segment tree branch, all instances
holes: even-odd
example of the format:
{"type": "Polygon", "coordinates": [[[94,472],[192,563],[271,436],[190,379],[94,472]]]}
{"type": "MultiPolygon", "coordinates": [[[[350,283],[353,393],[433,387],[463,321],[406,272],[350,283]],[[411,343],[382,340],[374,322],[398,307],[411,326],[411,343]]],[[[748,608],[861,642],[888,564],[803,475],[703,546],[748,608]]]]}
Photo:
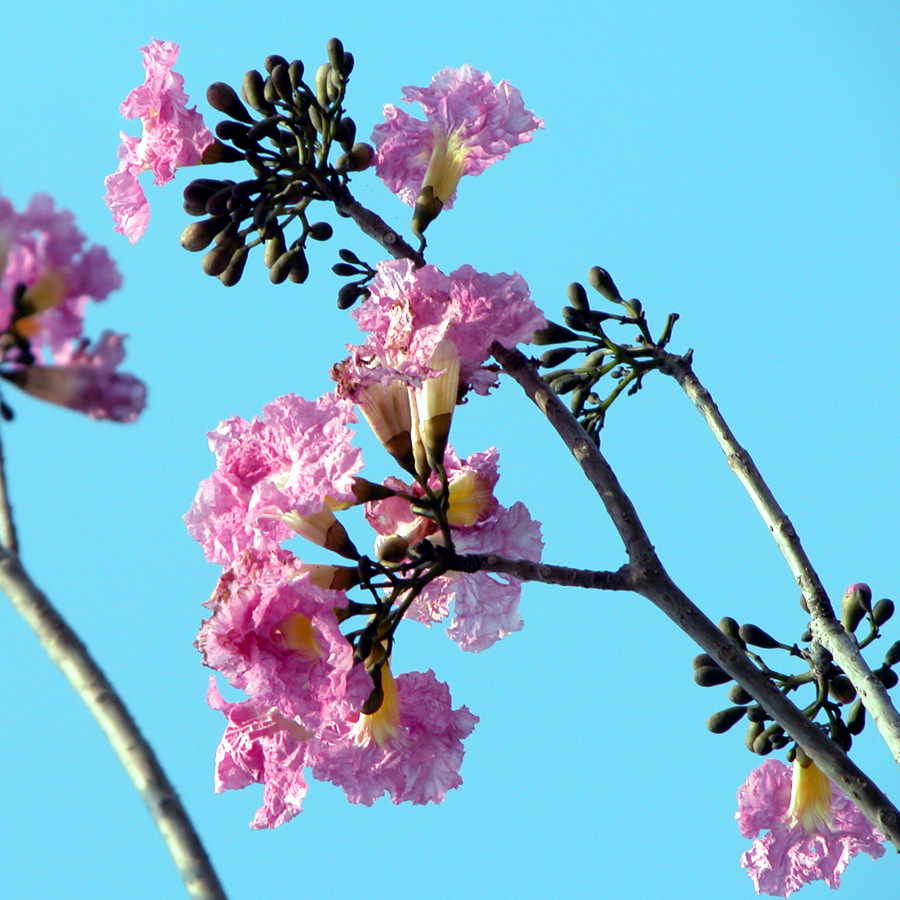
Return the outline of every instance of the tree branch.
{"type": "Polygon", "coordinates": [[[658,558],[634,508],[599,449],[589,438],[570,412],[522,353],[495,343],[490,351],[544,414],[566,444],[599,495],[621,537],[630,561],[626,568],[634,591],[650,600],[703,649],[736,681],[747,690],[834,782],[853,799],[869,820],[884,833],[895,847],[900,851],[900,813],[868,776],[853,763],[844,751],[805,716],[747,657],[671,580],[658,558]]]}
{"type": "Polygon", "coordinates": [[[436,546],[435,551],[449,570],[471,573],[481,571],[509,575],[521,581],[529,581],[591,589],[619,591],[633,591],[633,586],[626,566],[615,572],[580,569],[553,565],[521,559],[511,560],[491,554],[458,554],[436,546]]]}
{"type": "Polygon", "coordinates": [[[900,765],[900,714],[894,706],[883,683],[874,674],[859,651],[858,644],[845,630],[835,615],[827,594],[799,539],[793,525],[778,503],[749,454],[737,441],[708,391],[696,377],[688,358],[660,351],[657,355],[661,372],[674,378],[701,413],[726,456],[728,464],[748,493],[790,568],[807,602],[812,620],[812,630],[815,640],[828,650],[835,662],[850,679],[898,765],[900,765]]]}
{"type": "Polygon", "coordinates": [[[100,726],[154,819],[192,900],[227,900],[206,852],[175,790],[118,694],[78,637],[24,570],[17,556],[12,519],[6,499],[6,482],[2,467],[2,447],[0,447],[0,530],[5,546],[0,552],[0,588],[33,631],[53,663],[61,670],[100,726]]]}

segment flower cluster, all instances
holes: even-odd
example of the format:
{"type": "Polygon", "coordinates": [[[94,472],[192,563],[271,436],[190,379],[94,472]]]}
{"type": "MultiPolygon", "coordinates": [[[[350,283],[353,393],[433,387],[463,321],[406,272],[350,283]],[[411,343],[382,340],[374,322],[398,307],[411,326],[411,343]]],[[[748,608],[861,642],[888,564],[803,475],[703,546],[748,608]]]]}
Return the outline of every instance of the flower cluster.
{"type": "Polygon", "coordinates": [[[133,244],[145,231],[149,218],[149,205],[138,179],[141,172],[152,168],[155,184],[162,185],[174,178],[176,168],[201,163],[204,151],[215,141],[196,108],[187,109],[188,97],[183,90],[183,77],[172,71],[180,49],[176,43],[153,40],[141,50],[146,75],[145,82],[130,92],[119,108],[125,118],[141,118],[143,130],[140,138],[121,133],[122,144],[117,152],[120,160],[118,170],[104,180],[107,190],[105,200],[116,222],[114,230],[127,236],[133,244]]]}
{"type": "Polygon", "coordinates": [[[862,851],[874,859],[883,856],[886,837],[874,828],[855,805],[812,763],[805,767],[795,760],[793,770],[780,761],[769,759],[753,772],[738,792],[738,811],[735,815],[743,837],[755,839],[751,849],[743,854],[741,861],[754,883],[757,893],[785,897],[811,881],[823,879],[830,888],[839,888],[841,874],[851,859],[862,851]],[[757,838],[762,830],[769,830],[763,838],[757,838]]]}
{"type": "Polygon", "coordinates": [[[273,827],[297,815],[306,789],[305,772],[342,786],[351,802],[370,804],[387,790],[395,802],[440,802],[448,790],[461,784],[462,741],[478,721],[465,707],[453,710],[448,689],[429,672],[392,676],[388,660],[361,659],[338,626],[348,616],[347,569],[303,564],[280,544],[296,532],[354,559],[359,556],[330,510],[355,502],[354,475],[362,464],[347,425],[355,420],[351,403],[329,394],[313,403],[291,395],[266,406],[261,420],[230,419],[209,435],[219,467],[202,485],[185,521],[211,559],[228,565],[208,605],[214,612],[201,628],[197,643],[206,663],[249,696],[244,702],[226,703],[212,682],[208,696],[211,706],[224,712],[229,722],[217,755],[217,791],[259,782],[265,785],[264,801],[252,827],[273,827]],[[367,706],[377,687],[380,702],[367,706]]]}
{"type": "Polygon", "coordinates": [[[446,69],[434,76],[429,87],[403,87],[405,103],[420,102],[427,121],[419,120],[393,105],[384,106],[386,122],[375,127],[372,138],[376,148],[376,174],[407,204],[415,207],[413,230],[419,235],[441,211],[452,207],[459,181],[463,175],[478,175],[517,145],[531,140],[531,132],[544,127],[543,121],[525,108],[520,92],[505,81],[495,85],[487,72],[483,74],[468,64],[458,69],[446,69]]]}
{"type": "Polygon", "coordinates": [[[80,411],[92,417],[132,422],[145,406],[146,388],[136,377],[115,370],[124,357],[123,336],[106,330],[92,347],[82,333],[85,308],[90,300],[101,301],[121,285],[121,276],[104,248],[96,246],[84,247],[86,237],[76,228],[71,212],[55,209],[52,198],[38,193],[21,213],[17,213],[9,201],[0,197],[0,375],[35,397],[80,411]]]}

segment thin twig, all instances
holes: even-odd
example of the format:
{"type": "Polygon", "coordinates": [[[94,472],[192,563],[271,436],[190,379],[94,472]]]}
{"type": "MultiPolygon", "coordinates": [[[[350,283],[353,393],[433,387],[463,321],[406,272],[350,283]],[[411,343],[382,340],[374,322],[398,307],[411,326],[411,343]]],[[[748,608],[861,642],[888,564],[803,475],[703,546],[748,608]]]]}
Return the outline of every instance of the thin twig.
{"type": "Polygon", "coordinates": [[[793,525],[778,503],[749,454],[737,441],[708,391],[697,378],[688,359],[661,351],[658,355],[660,371],[674,378],[701,413],[726,456],[729,465],[748,493],[788,564],[806,600],[812,620],[812,630],[815,640],[828,650],[835,662],[850,679],[898,765],[900,765],[900,714],[893,704],[883,683],[874,674],[859,651],[859,645],[847,633],[836,617],[827,594],[801,543],[793,525]]]}
{"type": "MultiPolygon", "coordinates": [[[[78,637],[24,570],[17,555],[10,552],[8,543],[0,553],[0,588],[33,631],[53,663],[61,670],[100,726],[154,819],[191,897],[195,900],[228,900],[206,852],[175,790],[118,694],[78,637]]],[[[15,534],[8,504],[0,501],[0,535],[15,534]]],[[[6,497],[5,478],[0,465],[0,496],[6,497]]]]}
{"type": "Polygon", "coordinates": [[[2,442],[0,442],[0,546],[14,557],[18,557],[18,543],[16,531],[6,484],[5,471],[2,442]]]}
{"type": "Polygon", "coordinates": [[[490,351],[507,372],[513,377],[542,412],[566,444],[599,495],[622,540],[629,558],[627,570],[634,591],[653,602],[761,704],[766,711],[842,790],[855,801],[865,815],[900,851],[900,812],[865,774],[762,673],[750,662],[745,653],[711,622],[673,582],[662,565],[630,501],[601,452],[524,355],[495,343],[490,351]]]}

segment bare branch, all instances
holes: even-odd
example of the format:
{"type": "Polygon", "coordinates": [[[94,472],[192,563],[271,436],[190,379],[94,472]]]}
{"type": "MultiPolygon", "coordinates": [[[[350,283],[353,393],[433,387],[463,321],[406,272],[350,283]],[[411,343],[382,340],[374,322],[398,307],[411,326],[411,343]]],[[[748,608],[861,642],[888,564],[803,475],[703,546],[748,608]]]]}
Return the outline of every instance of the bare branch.
{"type": "Polygon", "coordinates": [[[615,572],[580,569],[554,565],[522,559],[512,560],[493,555],[459,554],[445,551],[438,546],[437,551],[448,570],[470,573],[481,571],[510,575],[520,580],[593,589],[620,591],[632,591],[633,587],[626,566],[615,572]]]}
{"type": "Polygon", "coordinates": [[[625,546],[630,561],[627,567],[633,590],[651,601],[701,647],[715,659],[722,668],[754,697],[841,790],[853,799],[869,820],[885,834],[896,848],[900,851],[900,812],[865,774],[849,758],[845,752],[816,726],[747,658],[746,654],[710,621],[671,580],[657,556],[632,504],[600,451],[523,354],[494,343],[491,353],[541,410],[569,448],[602,500],[625,546]]]}
{"type": "Polygon", "coordinates": [[[894,706],[883,683],[874,674],[860,653],[857,642],[848,634],[835,616],[830,600],[802,545],[793,525],[778,503],[749,454],[737,441],[708,391],[698,380],[687,358],[659,351],[660,371],[675,379],[701,413],[726,456],[728,464],[748,493],[788,564],[807,602],[812,619],[812,630],[815,640],[828,650],[835,662],[850,679],[898,765],[900,765],[900,714],[894,706]]]}

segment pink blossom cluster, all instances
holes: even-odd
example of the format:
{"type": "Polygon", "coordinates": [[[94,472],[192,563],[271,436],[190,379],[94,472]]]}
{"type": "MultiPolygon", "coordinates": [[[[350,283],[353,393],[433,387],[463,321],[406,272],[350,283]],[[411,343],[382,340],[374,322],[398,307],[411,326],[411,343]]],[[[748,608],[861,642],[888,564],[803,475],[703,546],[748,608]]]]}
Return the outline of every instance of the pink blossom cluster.
{"type": "Polygon", "coordinates": [[[119,108],[125,118],[141,118],[143,128],[141,137],[133,137],[121,132],[122,143],[118,152],[120,162],[117,171],[105,179],[107,191],[105,200],[116,222],[114,230],[127,236],[133,244],[145,231],[149,218],[149,204],[137,177],[141,172],[152,168],[155,184],[162,185],[174,178],[176,168],[202,163],[203,152],[215,141],[195,107],[187,109],[188,97],[183,88],[184,78],[172,70],[180,49],[176,43],[153,40],[141,50],[146,75],[145,82],[130,92],[119,108]]]}
{"type": "MultiPolygon", "coordinates": [[[[510,508],[502,507],[493,494],[498,477],[498,452],[495,447],[461,461],[449,446],[443,459],[450,486],[450,504],[448,512],[454,549],[459,553],[495,554],[501,557],[539,561],[543,547],[539,523],[532,519],[523,503],[517,502],[510,508]]],[[[485,572],[465,573],[451,572],[429,582],[411,604],[406,615],[427,625],[446,619],[450,613],[450,602],[454,604],[453,617],[446,633],[464,650],[479,652],[503,637],[522,628],[523,622],[518,611],[521,583],[512,576],[495,577],[485,572]]],[[[440,543],[441,537],[433,520],[414,514],[409,502],[397,496],[368,505],[367,516],[374,529],[383,537],[400,535],[411,547],[423,539],[440,543]]],[[[385,485],[415,496],[424,496],[420,485],[409,486],[394,478],[387,478],[385,485]]],[[[432,488],[437,488],[437,478],[432,474],[432,488]]]]}
{"type": "Polygon", "coordinates": [[[747,869],[758,894],[786,897],[810,881],[823,880],[832,888],[839,888],[841,874],[853,857],[863,851],[875,860],[883,855],[886,837],[872,826],[857,807],[812,764],[805,768],[795,761],[793,768],[771,758],[751,773],[747,781],[738,791],[738,810],[735,815],[743,837],[755,839],[751,849],[742,855],[741,865],[747,869]],[[769,832],[762,837],[757,837],[763,829],[769,832]]]}
{"type": "Polygon", "coordinates": [[[17,213],[10,202],[0,195],[0,333],[2,337],[2,376],[36,397],[83,412],[92,417],[132,422],[146,405],[146,388],[138,378],[116,370],[124,357],[123,336],[106,330],[92,347],[82,333],[85,309],[90,300],[101,301],[122,284],[121,275],[103,247],[85,247],[85,236],[76,228],[71,212],[55,209],[52,198],[37,193],[22,213],[17,213]]]}
{"type": "Polygon", "coordinates": [[[299,813],[307,788],[306,774],[341,786],[351,801],[368,805],[387,791],[395,802],[436,803],[461,782],[462,742],[478,720],[464,707],[452,708],[449,689],[430,672],[392,676],[388,663],[381,668],[385,700],[375,713],[361,711],[374,683],[338,626],[349,599],[344,591],[320,587],[309,568],[280,544],[294,533],[289,525],[351,501],[353,476],[362,464],[347,425],[355,420],[351,403],[328,394],[313,403],[291,395],[267,405],[260,420],[229,419],[209,436],[218,464],[213,476],[202,483],[185,521],[210,558],[227,566],[209,603],[213,615],[203,623],[196,643],[206,663],[248,696],[234,704],[223,699],[213,679],[208,692],[209,705],[223,712],[228,722],[216,758],[216,791],[263,783],[263,804],[251,824],[254,828],[275,827],[299,813]]]}
{"type": "Polygon", "coordinates": [[[352,357],[336,368],[333,377],[347,389],[358,383],[377,381],[388,384],[397,378],[415,386],[432,373],[429,364],[436,347],[444,339],[453,340],[460,358],[460,385],[485,395],[496,382],[496,369],[483,366],[495,341],[509,349],[520,343],[530,343],[532,332],[546,326],[545,316],[531,299],[527,284],[519,274],[484,275],[466,264],[447,276],[431,264],[416,269],[407,259],[379,262],[377,274],[369,287],[369,296],[354,313],[360,329],[370,334],[361,346],[350,348],[352,357]]]}
{"type": "Polygon", "coordinates": [[[517,145],[532,140],[531,132],[544,127],[543,121],[524,107],[521,93],[504,80],[495,85],[488,73],[482,73],[469,64],[457,69],[446,69],[434,76],[429,87],[403,86],[404,101],[408,104],[418,100],[425,114],[426,121],[417,119],[393,105],[384,106],[386,122],[375,127],[372,139],[377,149],[376,173],[394,193],[410,206],[414,206],[424,186],[431,186],[444,209],[452,207],[459,179],[464,175],[478,175],[517,145]]]}

